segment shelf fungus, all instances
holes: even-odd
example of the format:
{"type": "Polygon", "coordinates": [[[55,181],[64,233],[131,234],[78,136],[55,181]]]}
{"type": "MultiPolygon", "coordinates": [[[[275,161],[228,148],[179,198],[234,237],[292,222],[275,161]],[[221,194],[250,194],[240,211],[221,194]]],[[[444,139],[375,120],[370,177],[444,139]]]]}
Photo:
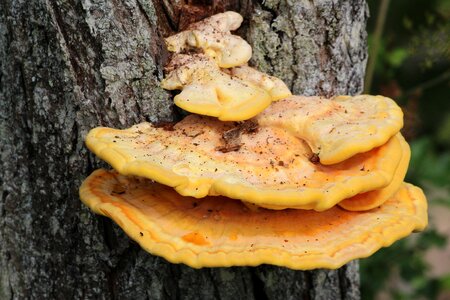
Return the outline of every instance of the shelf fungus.
{"type": "Polygon", "coordinates": [[[183,263],[194,268],[208,267],[251,266],[270,264],[296,269],[337,268],[351,260],[368,256],[382,247],[388,246],[397,240],[406,236],[412,232],[421,230],[427,225],[426,200],[421,190],[409,184],[403,184],[399,190],[379,208],[362,212],[350,212],[336,206],[324,212],[319,212],[308,210],[291,210],[274,211],[261,208],[250,210],[242,202],[229,200],[223,197],[206,197],[202,199],[181,196],[171,188],[144,179],[124,176],[111,171],[97,170],[85,180],[80,189],[80,195],[83,202],[95,212],[111,218],[133,239],[146,251],[163,257],[172,263],[183,263]]]}
{"type": "Polygon", "coordinates": [[[407,143],[401,135],[398,135],[401,141],[402,151],[402,157],[398,166],[394,174],[394,178],[392,180],[389,185],[383,188],[360,194],[344,200],[338,203],[338,205],[347,210],[354,211],[358,211],[369,210],[377,207],[381,205],[388,199],[394,195],[401,186],[407,172],[408,167],[411,154],[409,145],[407,143]]]}
{"type": "MultiPolygon", "coordinates": [[[[125,130],[120,130],[102,127],[94,129],[87,136],[86,143],[90,150],[110,164],[121,174],[128,175],[142,176],[172,187],[181,195],[199,198],[209,195],[221,195],[272,208],[304,208],[322,211],[328,209],[342,200],[358,194],[387,186],[392,180],[402,156],[401,137],[395,136],[383,145],[367,152],[358,154],[340,163],[332,165],[323,165],[314,160],[314,155],[306,143],[289,132],[281,128],[261,126],[250,121],[242,123],[221,122],[217,119],[194,115],[190,115],[170,128],[158,127],[148,123],[142,123],[125,130]]],[[[327,134],[326,131],[317,134],[327,134]]]]}
{"type": "Polygon", "coordinates": [[[227,68],[244,65],[249,61],[252,55],[252,48],[245,40],[238,36],[232,35],[230,31],[233,31],[239,28],[243,20],[242,16],[235,12],[230,11],[221,13],[205,19],[201,21],[190,25],[186,30],[166,38],[166,44],[169,51],[179,53],[187,50],[201,48],[205,54],[214,59],[221,68],[227,68]]]}
{"type": "Polygon", "coordinates": [[[290,91],[280,79],[266,75],[247,66],[228,70],[220,69],[214,60],[203,54],[176,54],[166,68],[166,77],[161,83],[162,87],[169,90],[183,90],[174,99],[175,104],[185,110],[193,113],[217,117],[223,121],[240,121],[250,119],[268,107],[271,102],[291,95],[290,91]]]}
{"type": "Polygon", "coordinates": [[[248,66],[252,50],[242,38],[231,34],[242,22],[242,16],[233,12],[225,12],[191,25],[184,31],[166,39],[168,50],[175,52],[165,70],[167,75],[160,85],[167,90],[182,90],[175,98],[175,104],[193,114],[176,123],[155,124],[142,123],[125,130],[101,127],[91,130],[85,139],[88,148],[113,167],[116,171],[97,170],[84,181],[80,189],[81,200],[95,212],[111,218],[133,239],[147,251],[175,263],[183,263],[193,267],[255,266],[266,263],[296,269],[337,268],[353,259],[366,257],[414,231],[423,230],[427,223],[427,203],[421,189],[403,182],[410,159],[410,148],[399,131],[403,125],[403,113],[393,100],[380,96],[340,96],[330,99],[315,97],[292,96],[287,86],[279,79],[260,72],[248,66]]]}
{"type": "Polygon", "coordinates": [[[332,99],[313,97],[293,96],[274,103],[264,111],[256,117],[257,122],[264,126],[276,126],[286,129],[298,137],[305,140],[311,148],[313,152],[317,154],[322,164],[335,164],[351,157],[358,153],[365,152],[384,144],[403,127],[403,113],[397,104],[393,100],[381,96],[361,95],[352,97],[348,96],[339,96],[332,99]]]}

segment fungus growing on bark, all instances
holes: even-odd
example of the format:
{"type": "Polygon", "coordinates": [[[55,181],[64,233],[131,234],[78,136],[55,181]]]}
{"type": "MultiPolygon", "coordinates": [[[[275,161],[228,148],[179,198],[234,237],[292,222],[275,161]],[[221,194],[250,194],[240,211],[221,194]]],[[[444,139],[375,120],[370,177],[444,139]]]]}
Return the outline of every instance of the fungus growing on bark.
{"type": "Polygon", "coordinates": [[[403,125],[403,113],[396,103],[391,99],[380,96],[361,95],[352,97],[348,96],[339,96],[330,100],[318,97],[293,96],[274,103],[255,118],[260,125],[267,126],[276,126],[286,129],[298,137],[305,140],[311,148],[313,152],[317,154],[322,164],[335,164],[353,156],[358,153],[366,152],[385,143],[400,130],[403,125]]]}
{"type": "Polygon", "coordinates": [[[183,90],[175,98],[175,103],[188,111],[220,118],[191,115],[176,124],[159,124],[142,123],[125,130],[99,127],[90,131],[86,139],[87,146],[98,156],[112,165],[120,175],[114,171],[97,170],[87,178],[80,188],[80,198],[95,212],[110,217],[146,250],[175,263],[184,263],[192,267],[254,266],[265,263],[297,269],[338,268],[350,260],[367,256],[416,230],[422,230],[427,224],[426,199],[419,188],[403,183],[410,156],[409,147],[399,132],[403,124],[401,109],[391,100],[380,96],[341,96],[330,99],[315,97],[290,96],[290,91],[282,81],[244,65],[251,57],[251,48],[244,40],[229,33],[240,26],[243,17],[233,12],[226,12],[192,25],[187,30],[167,39],[169,50],[182,53],[175,54],[166,69],[167,76],[162,83],[163,88],[183,90]],[[204,53],[192,53],[191,47],[204,49],[204,53]],[[218,120],[241,121],[246,122],[222,122],[218,120]],[[257,115],[275,100],[269,108],[257,115]]]}
{"type": "Polygon", "coordinates": [[[290,91],[282,81],[277,78],[265,75],[249,67],[244,67],[245,71],[237,70],[225,71],[219,68],[213,60],[204,54],[193,54],[189,55],[179,54],[174,56],[166,69],[166,77],[161,83],[162,87],[169,90],[179,89],[183,91],[174,97],[174,103],[183,109],[193,113],[217,117],[224,121],[239,121],[248,119],[255,116],[267,107],[273,101],[290,95],[290,91]]]}
{"type": "MultiPolygon", "coordinates": [[[[142,176],[175,188],[181,195],[200,198],[209,195],[221,195],[267,207],[282,209],[287,207],[314,209],[320,211],[330,208],[342,200],[358,194],[387,186],[391,181],[402,155],[402,148],[398,137],[391,138],[387,143],[370,151],[356,155],[340,163],[327,166],[311,161],[312,153],[308,145],[284,129],[273,127],[260,127],[250,132],[235,133],[239,147],[231,151],[220,151],[225,144],[224,134],[237,127],[234,123],[221,122],[213,118],[191,115],[172,127],[170,131],[152,126],[150,123],[142,123],[125,130],[120,130],[102,127],[91,130],[86,139],[86,143],[90,150],[113,166],[120,174],[142,176]]],[[[318,135],[328,133],[321,130],[318,135]]]]}
{"type": "Polygon", "coordinates": [[[208,267],[251,266],[270,264],[296,269],[337,268],[351,260],[368,256],[382,247],[388,246],[397,240],[408,235],[412,232],[421,230],[427,225],[426,200],[420,188],[404,183],[399,191],[379,208],[362,212],[351,212],[335,207],[323,212],[303,210],[292,210],[274,211],[261,208],[250,210],[242,202],[229,200],[224,197],[208,197],[201,199],[180,196],[169,187],[138,178],[127,177],[103,170],[97,170],[86,179],[80,189],[80,196],[83,202],[95,212],[111,218],[133,239],[149,252],[163,257],[172,263],[183,263],[194,268],[208,267]]]}
{"type": "Polygon", "coordinates": [[[344,200],[338,203],[341,207],[347,210],[354,211],[358,211],[369,210],[377,207],[381,205],[388,199],[393,196],[402,185],[407,171],[410,159],[411,153],[409,146],[402,136],[399,134],[397,135],[400,139],[402,147],[402,157],[398,166],[395,172],[394,177],[389,185],[381,189],[375,190],[357,195],[350,198],[344,200]]]}
{"type": "Polygon", "coordinates": [[[205,54],[214,59],[221,68],[228,68],[245,64],[249,61],[252,55],[252,48],[245,40],[238,36],[232,34],[229,32],[239,28],[243,20],[242,16],[236,12],[228,11],[229,12],[220,13],[196,23],[190,25],[186,30],[172,36],[166,38],[166,44],[169,51],[178,53],[191,48],[202,48],[205,54]]]}

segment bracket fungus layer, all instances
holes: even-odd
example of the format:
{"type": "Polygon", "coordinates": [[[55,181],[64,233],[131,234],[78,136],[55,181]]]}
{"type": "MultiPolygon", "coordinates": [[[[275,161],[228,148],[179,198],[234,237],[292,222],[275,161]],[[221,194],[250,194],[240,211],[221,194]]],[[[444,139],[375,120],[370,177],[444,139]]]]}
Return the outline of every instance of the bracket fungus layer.
{"type": "Polygon", "coordinates": [[[207,267],[252,266],[263,264],[271,264],[296,269],[337,268],[351,260],[368,256],[382,247],[387,246],[414,231],[422,230],[427,225],[426,201],[422,191],[418,188],[405,183],[396,194],[377,209],[363,212],[351,212],[335,207],[321,213],[309,210],[292,210],[274,211],[261,208],[250,210],[240,201],[231,201],[223,197],[208,197],[201,199],[180,196],[171,188],[139,178],[127,177],[103,170],[97,170],[86,179],[80,189],[80,196],[83,202],[97,213],[110,217],[133,239],[139,243],[146,251],[163,257],[173,263],[183,263],[195,268],[207,267]]]}
{"type": "Polygon", "coordinates": [[[156,127],[149,123],[142,123],[125,130],[101,127],[91,130],[86,139],[86,143],[90,150],[110,164],[121,174],[145,177],[175,188],[181,195],[200,198],[209,195],[221,195],[263,206],[271,206],[314,209],[320,211],[328,209],[342,200],[358,194],[387,186],[391,182],[402,156],[401,138],[395,135],[386,144],[367,152],[356,155],[340,163],[327,166],[313,161],[314,156],[307,144],[284,129],[273,127],[261,127],[250,125],[221,122],[213,118],[191,115],[169,128],[156,127]]]}
{"type": "Polygon", "coordinates": [[[322,164],[335,164],[351,157],[358,153],[366,152],[384,144],[403,127],[403,114],[399,106],[391,99],[380,96],[361,95],[359,96],[339,96],[332,99],[313,97],[293,96],[274,103],[255,118],[260,125],[267,126],[277,126],[288,130],[295,135],[305,140],[311,148],[319,157],[322,164]]]}
{"type": "Polygon", "coordinates": [[[250,119],[265,109],[271,102],[292,95],[287,87],[280,79],[266,75],[247,66],[225,70],[221,69],[211,58],[203,54],[176,54],[166,68],[166,77],[161,83],[162,87],[169,90],[179,89],[183,91],[174,97],[174,103],[181,108],[193,113],[217,117],[224,121],[238,121],[250,119]]]}
{"type": "Polygon", "coordinates": [[[358,211],[369,210],[377,207],[381,205],[388,199],[392,197],[402,185],[407,171],[410,159],[411,153],[410,148],[408,144],[400,134],[397,136],[401,138],[402,152],[402,157],[400,162],[395,172],[394,177],[390,184],[383,188],[368,192],[360,194],[344,200],[338,203],[339,206],[347,210],[354,211],[358,211]]]}
{"type": "Polygon", "coordinates": [[[214,59],[221,68],[229,68],[246,64],[250,59],[252,55],[252,48],[245,40],[238,36],[232,34],[229,32],[239,28],[243,20],[242,16],[235,12],[230,11],[217,14],[201,21],[190,25],[186,30],[172,36],[166,38],[166,44],[169,51],[178,53],[190,48],[202,48],[205,54],[214,59]]]}

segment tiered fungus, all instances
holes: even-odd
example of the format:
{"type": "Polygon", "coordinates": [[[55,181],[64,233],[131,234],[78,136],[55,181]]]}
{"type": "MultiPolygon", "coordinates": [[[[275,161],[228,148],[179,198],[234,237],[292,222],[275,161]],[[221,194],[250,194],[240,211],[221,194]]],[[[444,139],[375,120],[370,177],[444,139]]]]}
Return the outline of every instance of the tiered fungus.
{"type": "Polygon", "coordinates": [[[112,165],[115,171],[97,170],[85,180],[80,189],[81,200],[97,213],[110,217],[120,225],[126,233],[148,251],[175,263],[184,263],[192,267],[254,266],[265,263],[297,269],[338,268],[350,260],[369,256],[375,251],[415,231],[423,230],[427,223],[427,206],[425,197],[420,189],[403,182],[410,158],[409,146],[399,132],[403,124],[403,113],[393,100],[380,96],[339,96],[332,99],[292,96],[286,85],[279,79],[257,71],[247,65],[251,55],[251,48],[243,39],[230,33],[241,25],[242,17],[235,12],[226,12],[192,25],[187,30],[166,39],[169,50],[175,52],[166,68],[166,77],[162,83],[163,88],[182,90],[175,98],[175,103],[187,111],[207,116],[189,115],[178,123],[162,125],[142,123],[125,130],[100,127],[92,130],[86,138],[86,144],[95,154],[112,165]]]}
{"type": "Polygon", "coordinates": [[[166,39],[168,50],[176,53],[166,68],[167,75],[161,84],[163,88],[171,90],[183,90],[174,100],[175,104],[183,109],[193,113],[217,117],[223,121],[239,121],[246,120],[256,115],[266,108],[271,102],[291,95],[290,91],[280,79],[261,73],[246,65],[250,58],[252,53],[250,45],[240,37],[231,34],[229,30],[235,30],[240,27],[243,19],[240,15],[234,12],[225,12],[211,17],[189,26],[187,30],[179,33],[166,39]],[[189,50],[201,48],[204,52],[200,54],[190,54],[189,50]]]}
{"type": "Polygon", "coordinates": [[[268,127],[257,127],[253,133],[240,134],[239,148],[227,152],[223,136],[228,132],[236,130],[233,124],[221,122],[215,119],[192,115],[170,128],[157,128],[148,123],[142,123],[126,130],[120,130],[100,127],[91,131],[85,141],[90,150],[113,166],[120,174],[142,176],[172,187],[182,195],[200,198],[210,195],[222,195],[267,207],[328,209],[340,201],[360,193],[384,187],[390,183],[402,156],[402,149],[399,137],[394,137],[387,143],[368,152],[356,155],[340,163],[326,166],[310,160],[315,156],[304,142],[283,129],[268,127]]]}

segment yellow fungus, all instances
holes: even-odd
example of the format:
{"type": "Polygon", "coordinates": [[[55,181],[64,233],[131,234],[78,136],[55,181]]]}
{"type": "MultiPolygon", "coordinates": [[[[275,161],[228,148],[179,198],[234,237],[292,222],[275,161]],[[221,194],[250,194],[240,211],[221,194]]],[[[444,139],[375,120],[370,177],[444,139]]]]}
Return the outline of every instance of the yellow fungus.
{"type": "Polygon", "coordinates": [[[80,189],[80,196],[83,202],[95,212],[109,217],[119,224],[125,232],[148,252],[161,256],[173,263],[184,263],[194,268],[209,267],[250,266],[269,264],[304,270],[319,268],[338,268],[351,260],[368,256],[382,247],[388,246],[397,240],[408,235],[412,232],[421,230],[427,225],[426,201],[422,191],[418,188],[405,183],[397,193],[379,208],[362,212],[351,212],[335,207],[321,213],[309,210],[288,210],[276,211],[260,208],[256,210],[249,210],[241,202],[219,197],[208,197],[201,199],[180,196],[169,187],[137,178],[127,178],[114,172],[97,170],[85,180],[80,189]],[[120,193],[114,192],[120,184],[120,193]]]}

